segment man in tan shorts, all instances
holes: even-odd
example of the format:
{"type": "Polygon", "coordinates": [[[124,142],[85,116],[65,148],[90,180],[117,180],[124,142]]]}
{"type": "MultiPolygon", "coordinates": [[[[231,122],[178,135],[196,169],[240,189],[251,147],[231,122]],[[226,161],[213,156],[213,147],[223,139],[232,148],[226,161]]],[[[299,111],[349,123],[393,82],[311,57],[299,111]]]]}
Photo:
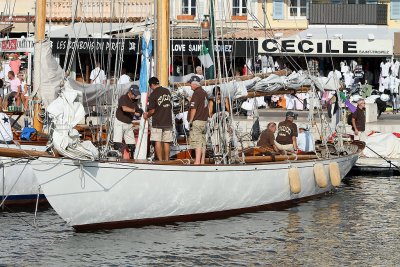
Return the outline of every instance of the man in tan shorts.
{"type": "Polygon", "coordinates": [[[204,89],[201,86],[199,80],[192,80],[190,86],[194,92],[191,99],[190,104],[189,119],[190,129],[191,127],[190,136],[190,147],[195,149],[195,164],[205,164],[206,136],[206,126],[209,115],[208,104],[208,96],[204,89]]]}
{"type": "Polygon", "coordinates": [[[150,140],[155,142],[155,152],[158,160],[162,161],[165,160],[169,160],[170,150],[170,144],[173,140],[172,108],[170,91],[166,88],[160,86],[159,81],[156,77],[149,78],[149,87],[153,90],[149,97],[148,112],[144,114],[144,119],[152,118],[152,124],[150,140]]]}

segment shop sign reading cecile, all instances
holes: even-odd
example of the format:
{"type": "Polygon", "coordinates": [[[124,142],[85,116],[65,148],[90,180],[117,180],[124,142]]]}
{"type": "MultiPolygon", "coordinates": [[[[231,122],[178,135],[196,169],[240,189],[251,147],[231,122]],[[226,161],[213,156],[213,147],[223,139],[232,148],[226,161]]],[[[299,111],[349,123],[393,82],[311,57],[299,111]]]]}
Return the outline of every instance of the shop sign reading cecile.
{"type": "Polygon", "coordinates": [[[277,54],[306,55],[312,55],[316,56],[321,55],[344,56],[389,56],[393,55],[393,42],[391,39],[385,40],[381,39],[377,40],[359,39],[333,39],[329,40],[325,39],[298,39],[295,38],[291,39],[259,39],[258,49],[259,53],[277,54]]]}

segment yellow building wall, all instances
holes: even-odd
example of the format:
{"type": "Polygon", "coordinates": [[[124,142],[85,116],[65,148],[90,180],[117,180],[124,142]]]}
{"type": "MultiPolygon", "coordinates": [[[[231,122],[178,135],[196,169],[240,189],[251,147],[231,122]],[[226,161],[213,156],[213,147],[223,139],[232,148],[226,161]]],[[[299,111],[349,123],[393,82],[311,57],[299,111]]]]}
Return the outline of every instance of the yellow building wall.
{"type": "MultiPolygon", "coordinates": [[[[29,11],[30,16],[35,14],[35,1],[31,0],[17,0],[15,6],[14,10],[13,15],[20,15],[27,16],[29,11]]],[[[0,1],[0,9],[2,12],[5,11],[6,15],[10,15],[8,11],[9,10],[7,7],[7,10],[4,10],[6,3],[6,1],[0,1]]],[[[11,3],[13,6],[14,2],[15,1],[11,1],[11,3]]],[[[13,9],[11,6],[11,10],[13,10],[13,9]]]]}

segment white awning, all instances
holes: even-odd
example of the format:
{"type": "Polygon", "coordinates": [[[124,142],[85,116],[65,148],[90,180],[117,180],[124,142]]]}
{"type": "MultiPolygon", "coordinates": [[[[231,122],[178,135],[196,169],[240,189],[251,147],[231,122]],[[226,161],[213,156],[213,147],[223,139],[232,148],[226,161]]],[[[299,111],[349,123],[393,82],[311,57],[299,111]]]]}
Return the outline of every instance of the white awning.
{"type": "Polygon", "coordinates": [[[273,39],[259,39],[259,53],[266,53],[274,55],[282,54],[286,55],[317,56],[350,57],[366,56],[373,57],[385,57],[393,55],[394,34],[395,30],[390,29],[386,26],[368,26],[358,25],[355,27],[350,25],[342,26],[310,26],[309,29],[299,32],[287,38],[273,39]]]}

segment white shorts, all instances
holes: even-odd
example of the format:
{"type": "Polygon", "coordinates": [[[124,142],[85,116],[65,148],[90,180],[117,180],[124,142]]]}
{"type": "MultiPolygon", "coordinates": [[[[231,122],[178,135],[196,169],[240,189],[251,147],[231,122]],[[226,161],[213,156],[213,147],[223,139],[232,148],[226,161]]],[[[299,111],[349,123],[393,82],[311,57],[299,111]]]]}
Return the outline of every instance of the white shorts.
{"type": "Polygon", "coordinates": [[[275,144],[279,150],[288,151],[294,151],[294,146],[293,144],[283,145],[275,141],[275,144]]]}
{"type": "Polygon", "coordinates": [[[113,142],[116,143],[122,143],[122,140],[124,140],[126,144],[133,145],[131,144],[136,144],[134,133],[134,125],[131,123],[125,123],[115,119],[114,123],[113,142]]]}

